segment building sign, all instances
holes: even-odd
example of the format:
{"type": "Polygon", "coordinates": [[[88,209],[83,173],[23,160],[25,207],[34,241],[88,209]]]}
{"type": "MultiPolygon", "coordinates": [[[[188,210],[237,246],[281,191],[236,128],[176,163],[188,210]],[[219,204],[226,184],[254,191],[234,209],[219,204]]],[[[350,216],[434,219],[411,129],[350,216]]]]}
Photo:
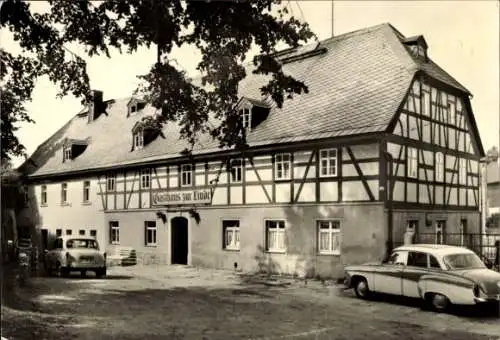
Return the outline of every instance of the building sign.
{"type": "Polygon", "coordinates": [[[212,193],[208,188],[203,190],[196,190],[166,191],[156,192],[152,193],[152,205],[182,205],[205,204],[211,204],[212,193]]]}

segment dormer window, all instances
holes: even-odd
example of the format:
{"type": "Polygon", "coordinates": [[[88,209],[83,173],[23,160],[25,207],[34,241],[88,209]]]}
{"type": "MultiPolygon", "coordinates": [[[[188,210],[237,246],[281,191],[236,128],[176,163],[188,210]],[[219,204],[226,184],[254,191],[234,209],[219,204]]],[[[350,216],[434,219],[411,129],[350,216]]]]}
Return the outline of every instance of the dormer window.
{"type": "Polygon", "coordinates": [[[63,146],[63,162],[69,161],[74,159],[76,158],[85,151],[89,143],[90,139],[88,138],[84,140],[66,138],[64,141],[63,146]]]}
{"type": "Polygon", "coordinates": [[[143,147],[144,143],[144,139],[143,130],[139,130],[135,132],[133,137],[134,139],[134,149],[138,149],[143,147]]]}
{"type": "Polygon", "coordinates": [[[413,55],[426,61],[427,61],[427,52],[428,46],[423,36],[419,35],[420,36],[416,36],[403,39],[403,43],[408,46],[408,47],[413,55]]]}
{"type": "Polygon", "coordinates": [[[159,135],[165,138],[161,130],[162,125],[158,122],[157,117],[151,116],[146,116],[136,123],[132,129],[132,138],[133,136],[132,145],[132,150],[139,149],[145,147],[150,143],[154,141],[159,135]]]}
{"type": "Polygon", "coordinates": [[[270,107],[264,102],[257,100],[244,97],[238,102],[237,108],[241,118],[243,128],[247,130],[252,130],[261,123],[268,117],[270,111],[270,107]]]}
{"type": "Polygon", "coordinates": [[[139,112],[145,107],[145,102],[137,98],[131,98],[131,99],[127,105],[128,110],[127,115],[128,116],[129,116],[134,113],[139,112]]]}

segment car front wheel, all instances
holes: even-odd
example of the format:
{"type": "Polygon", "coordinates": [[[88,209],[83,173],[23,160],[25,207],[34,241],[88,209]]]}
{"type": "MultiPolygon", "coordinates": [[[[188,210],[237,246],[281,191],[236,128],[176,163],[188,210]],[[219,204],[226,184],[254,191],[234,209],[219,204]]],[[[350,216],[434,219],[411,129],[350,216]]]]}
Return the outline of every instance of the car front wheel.
{"type": "Polygon", "coordinates": [[[366,279],[362,278],[360,278],[360,279],[356,281],[354,288],[355,293],[357,297],[364,299],[366,299],[369,297],[370,291],[366,279]]]}
{"type": "Polygon", "coordinates": [[[102,268],[101,268],[97,270],[96,271],[96,277],[99,278],[106,276],[106,267],[102,268]]]}
{"type": "Polygon", "coordinates": [[[436,293],[437,294],[433,294],[429,295],[428,300],[433,310],[437,312],[443,312],[447,310],[449,306],[450,303],[448,298],[444,295],[436,293]]]}

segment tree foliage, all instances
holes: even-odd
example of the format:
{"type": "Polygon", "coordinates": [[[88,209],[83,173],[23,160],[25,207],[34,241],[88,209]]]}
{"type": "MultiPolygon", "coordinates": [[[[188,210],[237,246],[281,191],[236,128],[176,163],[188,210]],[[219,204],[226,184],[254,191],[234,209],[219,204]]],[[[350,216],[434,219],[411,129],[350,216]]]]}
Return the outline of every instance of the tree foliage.
{"type": "Polygon", "coordinates": [[[34,13],[27,2],[19,0],[7,0],[2,3],[0,19],[1,30],[9,29],[22,49],[22,56],[15,56],[1,48],[1,62],[2,158],[23,154],[24,148],[15,135],[17,123],[31,120],[23,104],[30,100],[37,79],[45,75],[60,88],[60,96],[71,94],[85,101],[90,100],[90,90],[85,58],[103,54],[109,57],[111,49],[117,49],[122,53],[134,53],[140,48],[157,48],[157,57],[148,74],[141,76],[142,85],[138,91],[159,111],[158,120],[161,124],[176,120],[181,126],[181,136],[194,146],[200,133],[209,133],[220,142],[220,147],[241,147],[246,145],[245,135],[240,133],[241,124],[234,109],[237,99],[238,84],[247,75],[246,56],[253,45],[260,51],[253,59],[253,73],[268,75],[270,80],[261,90],[263,96],[271,97],[280,107],[284,100],[307,91],[307,85],[284,73],[281,64],[272,56],[280,42],[294,47],[314,36],[307,24],[291,16],[279,0],[234,1],[118,0],[100,2],[68,0],[48,1],[48,10],[43,13],[34,13]],[[200,50],[202,57],[196,68],[203,75],[196,85],[179,66],[169,58],[174,46],[192,45],[200,50]],[[85,47],[85,56],[76,56],[67,47],[70,43],[85,47]],[[209,124],[209,117],[214,117],[217,124],[209,124]]]}

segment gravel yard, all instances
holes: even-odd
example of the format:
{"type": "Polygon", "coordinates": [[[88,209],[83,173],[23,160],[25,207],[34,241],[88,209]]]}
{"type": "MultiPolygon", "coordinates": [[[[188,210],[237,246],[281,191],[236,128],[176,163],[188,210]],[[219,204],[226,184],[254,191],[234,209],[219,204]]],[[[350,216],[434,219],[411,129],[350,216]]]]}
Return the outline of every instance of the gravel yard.
{"type": "Polygon", "coordinates": [[[272,284],[239,275],[232,272],[177,266],[117,267],[111,269],[107,278],[103,279],[73,277],[69,278],[34,278],[29,288],[32,300],[21,309],[2,306],[2,335],[8,339],[218,339],[385,339],[500,339],[500,318],[494,312],[478,316],[470,311],[459,311],[449,314],[439,314],[422,310],[416,302],[396,299],[367,301],[357,300],[350,291],[343,292],[338,286],[314,281],[307,282],[290,280],[272,284]]]}

